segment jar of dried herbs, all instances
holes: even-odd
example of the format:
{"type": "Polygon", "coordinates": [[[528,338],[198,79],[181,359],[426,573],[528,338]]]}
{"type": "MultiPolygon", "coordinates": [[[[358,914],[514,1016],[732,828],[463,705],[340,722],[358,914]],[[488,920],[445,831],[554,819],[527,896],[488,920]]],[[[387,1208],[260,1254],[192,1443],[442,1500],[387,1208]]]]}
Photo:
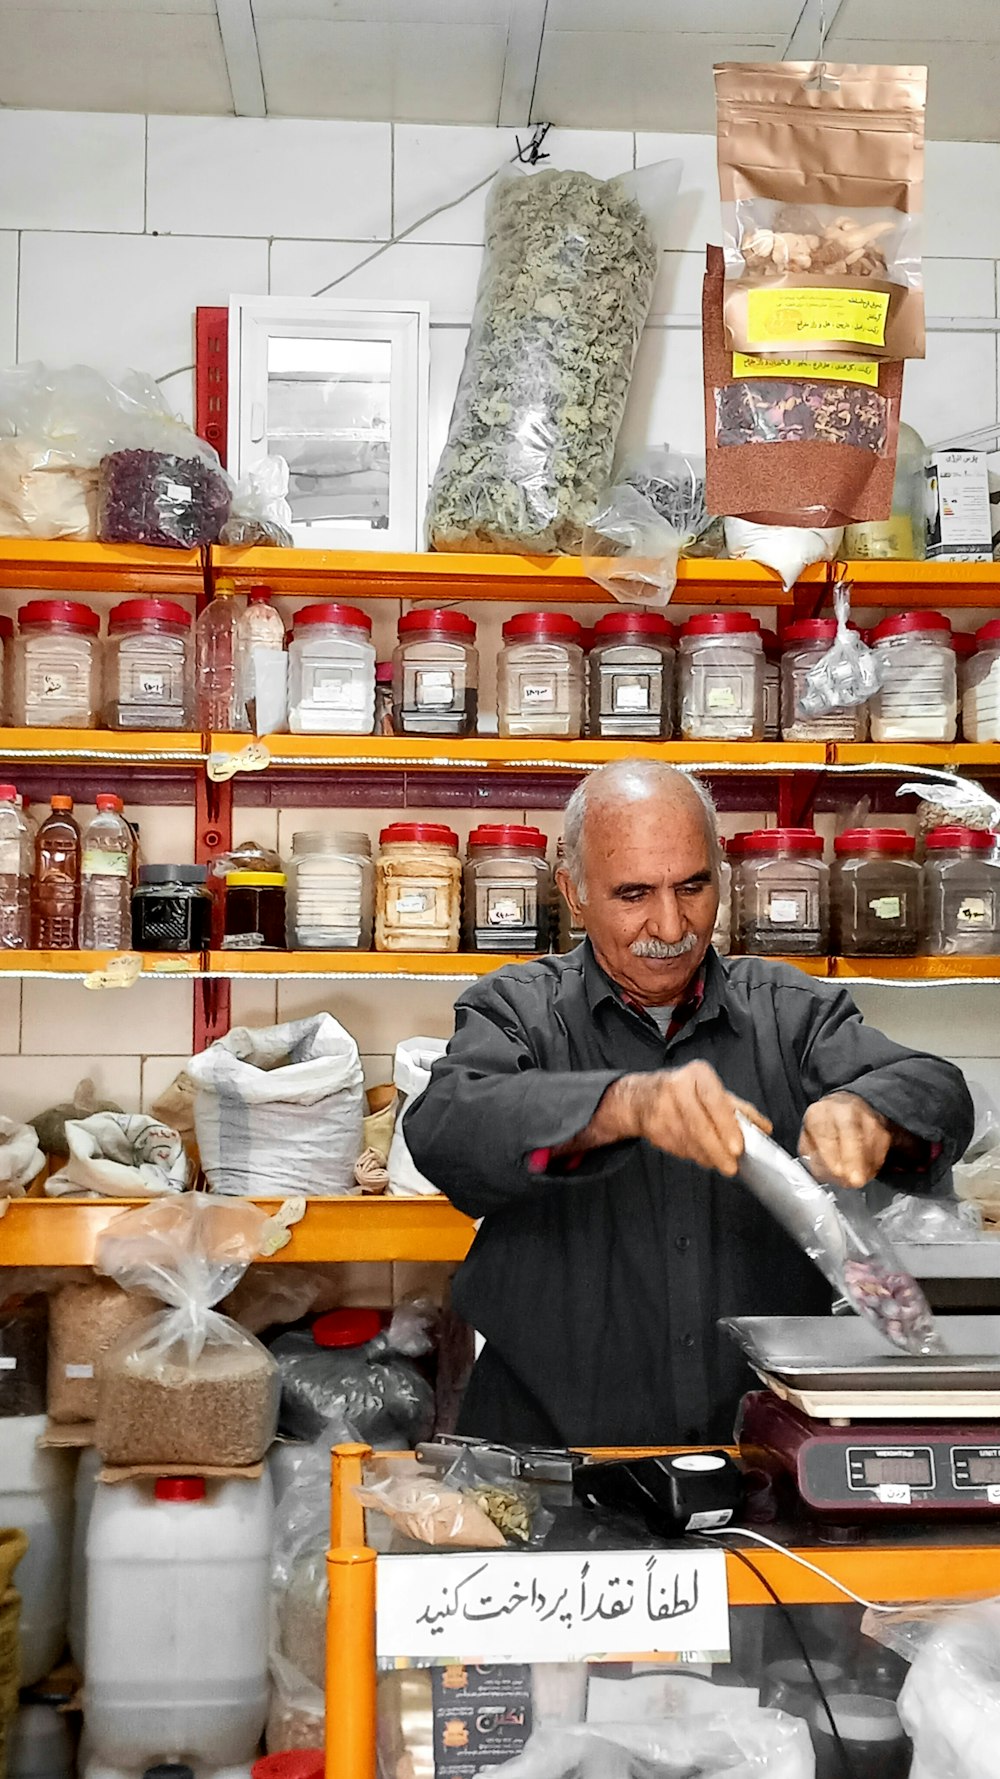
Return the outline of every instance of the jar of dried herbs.
{"type": "Polygon", "coordinates": [[[503,624],[503,646],[498,663],[497,688],[498,728],[502,737],[546,737],[578,739],[582,730],[584,695],[583,629],[575,619],[558,611],[521,613],[503,624]]]}
{"type": "Polygon", "coordinates": [[[528,825],[480,825],[470,833],[468,858],[464,874],[465,911],[464,936],[466,948],[472,951],[530,953],[548,950],[552,880],[545,858],[547,837],[539,830],[528,825]]]}
{"type": "Polygon", "coordinates": [[[737,612],[704,612],[686,621],[680,632],[680,728],[684,740],[763,740],[764,731],[764,659],[759,623],[748,614],[737,612]]]}
{"type": "Polygon", "coordinates": [[[398,734],[463,736],[476,733],[478,710],[478,655],[476,647],[476,627],[471,619],[456,610],[417,610],[402,615],[397,624],[398,645],[394,653],[392,676],[393,695],[392,714],[394,731],[398,734]]]}
{"type": "Polygon", "coordinates": [[[458,855],[458,836],[442,824],[400,822],[381,830],[375,881],[375,949],[379,951],[451,952],[458,951],[462,870],[458,855]]]}

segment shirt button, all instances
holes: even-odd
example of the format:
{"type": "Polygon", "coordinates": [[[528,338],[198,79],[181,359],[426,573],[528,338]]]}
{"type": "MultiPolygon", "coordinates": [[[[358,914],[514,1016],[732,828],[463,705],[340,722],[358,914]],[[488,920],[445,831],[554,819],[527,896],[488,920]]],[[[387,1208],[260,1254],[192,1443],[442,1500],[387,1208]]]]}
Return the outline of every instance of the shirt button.
{"type": "Polygon", "coordinates": [[[675,1238],[674,1245],[677,1251],[682,1254],[687,1252],[691,1245],[691,1238],[686,1235],[679,1235],[675,1238]]]}
{"type": "Polygon", "coordinates": [[[689,1331],[679,1336],[679,1345],[684,1348],[690,1350],[695,1346],[695,1335],[689,1331]]]}

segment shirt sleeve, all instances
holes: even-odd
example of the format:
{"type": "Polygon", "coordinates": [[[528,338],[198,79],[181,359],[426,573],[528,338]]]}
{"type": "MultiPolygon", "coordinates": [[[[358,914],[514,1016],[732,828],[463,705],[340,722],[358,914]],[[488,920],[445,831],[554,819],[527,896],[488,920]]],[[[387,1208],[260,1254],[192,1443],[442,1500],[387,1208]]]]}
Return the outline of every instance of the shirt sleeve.
{"type": "Polygon", "coordinates": [[[918,1142],[891,1150],[883,1176],[896,1190],[931,1193],[965,1152],[972,1138],[974,1118],[971,1096],[960,1069],[940,1058],[897,1044],[875,1028],[867,1026],[849,994],[842,990],[813,999],[811,1016],[800,1035],[799,1058],[803,1088],[809,1104],[836,1091],[849,1091],[862,1099],[877,1113],[918,1142]]]}
{"type": "MultiPolygon", "coordinates": [[[[529,1034],[510,998],[493,982],[469,990],[456,1004],[456,1029],[445,1056],[434,1065],[429,1085],[406,1111],[406,1141],[417,1167],[463,1212],[477,1218],[543,1192],[567,1188],[566,1170],[539,1168],[540,1153],[571,1141],[587,1127],[607,1089],[627,1071],[551,1072],[539,1066],[529,1034]]],[[[621,1143],[586,1152],[570,1172],[574,1179],[608,1175],[622,1165],[633,1144],[621,1143]]]]}

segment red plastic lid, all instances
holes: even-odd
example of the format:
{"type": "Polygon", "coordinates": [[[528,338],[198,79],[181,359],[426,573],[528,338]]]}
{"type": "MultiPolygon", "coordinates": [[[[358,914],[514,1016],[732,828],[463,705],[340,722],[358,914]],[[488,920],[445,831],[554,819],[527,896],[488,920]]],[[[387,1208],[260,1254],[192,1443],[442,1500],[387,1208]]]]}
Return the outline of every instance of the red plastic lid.
{"type": "Polygon", "coordinates": [[[741,831],[723,842],[726,855],[730,857],[741,855],[746,849],[746,842],[750,836],[750,831],[741,831]]]}
{"type": "Polygon", "coordinates": [[[593,638],[595,643],[599,643],[603,637],[615,635],[650,635],[673,641],[676,636],[676,627],[658,613],[622,609],[604,615],[593,627],[593,638]]]}
{"type": "Polygon", "coordinates": [[[120,813],[123,809],[123,803],[121,798],[114,794],[103,793],[96,796],[96,807],[99,811],[110,810],[120,813]]]}
{"type": "MultiPolygon", "coordinates": [[[[976,631],[973,639],[977,647],[988,643],[1000,641],[1000,619],[996,619],[987,622],[976,631]]],[[[957,645],[958,636],[954,639],[957,645]]]]}
{"type": "Polygon", "coordinates": [[[509,824],[487,824],[478,826],[470,832],[468,844],[470,848],[506,845],[544,853],[547,844],[546,837],[541,831],[532,826],[509,824]]]}
{"type": "Polygon", "coordinates": [[[798,620],[789,625],[782,634],[782,646],[800,642],[833,642],[837,632],[837,620],[830,618],[813,618],[798,620]]]}
{"type": "Polygon", "coordinates": [[[834,839],[834,850],[836,854],[860,852],[906,855],[914,854],[915,849],[914,837],[900,829],[859,828],[847,829],[834,839]]]}
{"type": "Polygon", "coordinates": [[[413,841],[447,845],[457,850],[458,846],[458,836],[446,825],[431,823],[414,823],[401,822],[392,824],[380,831],[379,840],[382,845],[400,842],[409,842],[413,841]]]}
{"type": "Polygon", "coordinates": [[[5,802],[17,801],[16,800],[18,794],[15,786],[8,784],[0,784],[0,801],[5,802]]]}
{"type": "Polygon", "coordinates": [[[745,633],[761,634],[761,627],[757,619],[744,612],[712,612],[699,614],[685,621],[681,628],[680,636],[691,635],[715,635],[745,633]]]}
{"type": "Polygon", "coordinates": [[[312,1325],[312,1334],[315,1344],[322,1348],[340,1348],[357,1347],[366,1344],[380,1333],[382,1328],[382,1317],[377,1310],[359,1308],[335,1310],[319,1316],[312,1325]]]}
{"type": "Polygon", "coordinates": [[[371,633],[371,619],[359,609],[352,606],[336,603],[320,603],[304,607],[297,611],[293,620],[293,631],[306,625],[324,623],[359,629],[371,633]]]}
{"type": "Polygon", "coordinates": [[[391,661],[377,663],[375,671],[375,679],[377,684],[392,684],[393,666],[391,661]]]}
{"type": "Polygon", "coordinates": [[[951,622],[941,613],[929,611],[912,611],[899,613],[884,619],[871,631],[871,641],[876,642],[887,637],[923,631],[937,633],[951,633],[951,622]]]}
{"type": "Polygon", "coordinates": [[[126,601],[114,607],[109,615],[109,631],[135,623],[146,621],[156,621],[189,627],[191,622],[189,614],[179,605],[172,601],[158,598],[138,599],[126,601]]]}
{"type": "Polygon", "coordinates": [[[557,639],[583,646],[583,627],[566,613],[551,611],[521,613],[506,621],[502,628],[503,641],[514,641],[535,637],[557,639]]]}
{"type": "MultiPolygon", "coordinates": [[[[957,655],[970,656],[976,651],[978,633],[960,632],[952,632],[952,645],[957,655]]],[[[1000,624],[997,624],[996,635],[1000,639],[1000,624]]],[[[989,625],[983,628],[989,629],[989,625]]]]}
{"type": "Polygon", "coordinates": [[[22,628],[26,625],[48,626],[60,624],[97,634],[100,628],[100,621],[97,613],[80,602],[64,599],[30,601],[19,609],[18,622],[22,628]]]}
{"type": "Polygon", "coordinates": [[[62,794],[57,794],[50,797],[50,807],[54,810],[68,810],[72,811],[74,805],[72,797],[62,794]]]}
{"type": "Polygon", "coordinates": [[[940,850],[966,848],[985,851],[993,847],[996,837],[990,832],[959,825],[951,825],[933,829],[925,836],[925,850],[940,850]]]}
{"type": "Polygon", "coordinates": [[[767,853],[785,851],[822,854],[824,845],[823,837],[812,829],[802,828],[774,828],[750,832],[744,836],[743,851],[750,853],[767,853]]]}
{"type": "Polygon", "coordinates": [[[206,1495],[206,1485],[204,1477],[186,1476],[162,1477],[156,1480],[154,1493],[157,1501],[183,1501],[190,1502],[204,1499],[206,1495]]]}
{"type": "Polygon", "coordinates": [[[476,636],[476,625],[468,616],[458,611],[438,609],[425,610],[417,609],[401,616],[397,624],[397,635],[401,638],[417,634],[448,634],[474,640],[476,636]]]}
{"type": "Polygon", "coordinates": [[[0,638],[7,639],[13,637],[13,621],[5,615],[0,614],[0,638]]]}
{"type": "Polygon", "coordinates": [[[272,590],[267,585],[261,584],[254,584],[248,590],[247,597],[249,602],[255,602],[270,601],[272,594],[272,590]]]}
{"type": "Polygon", "coordinates": [[[251,1779],[321,1779],[324,1771],[325,1754],[323,1749],[290,1749],[261,1757],[251,1764],[251,1779]]]}

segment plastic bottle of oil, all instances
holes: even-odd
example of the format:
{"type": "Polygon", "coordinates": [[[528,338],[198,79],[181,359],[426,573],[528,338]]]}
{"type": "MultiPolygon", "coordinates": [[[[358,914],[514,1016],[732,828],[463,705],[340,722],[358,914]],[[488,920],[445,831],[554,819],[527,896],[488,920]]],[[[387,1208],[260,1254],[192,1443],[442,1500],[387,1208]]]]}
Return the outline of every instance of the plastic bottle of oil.
{"type": "Polygon", "coordinates": [[[35,842],[35,877],[32,892],[32,941],[34,948],[42,950],[74,950],[77,945],[80,887],[81,844],[79,830],[72,814],[73,802],[72,797],[56,795],[51,798],[51,812],[38,829],[35,842]]]}

